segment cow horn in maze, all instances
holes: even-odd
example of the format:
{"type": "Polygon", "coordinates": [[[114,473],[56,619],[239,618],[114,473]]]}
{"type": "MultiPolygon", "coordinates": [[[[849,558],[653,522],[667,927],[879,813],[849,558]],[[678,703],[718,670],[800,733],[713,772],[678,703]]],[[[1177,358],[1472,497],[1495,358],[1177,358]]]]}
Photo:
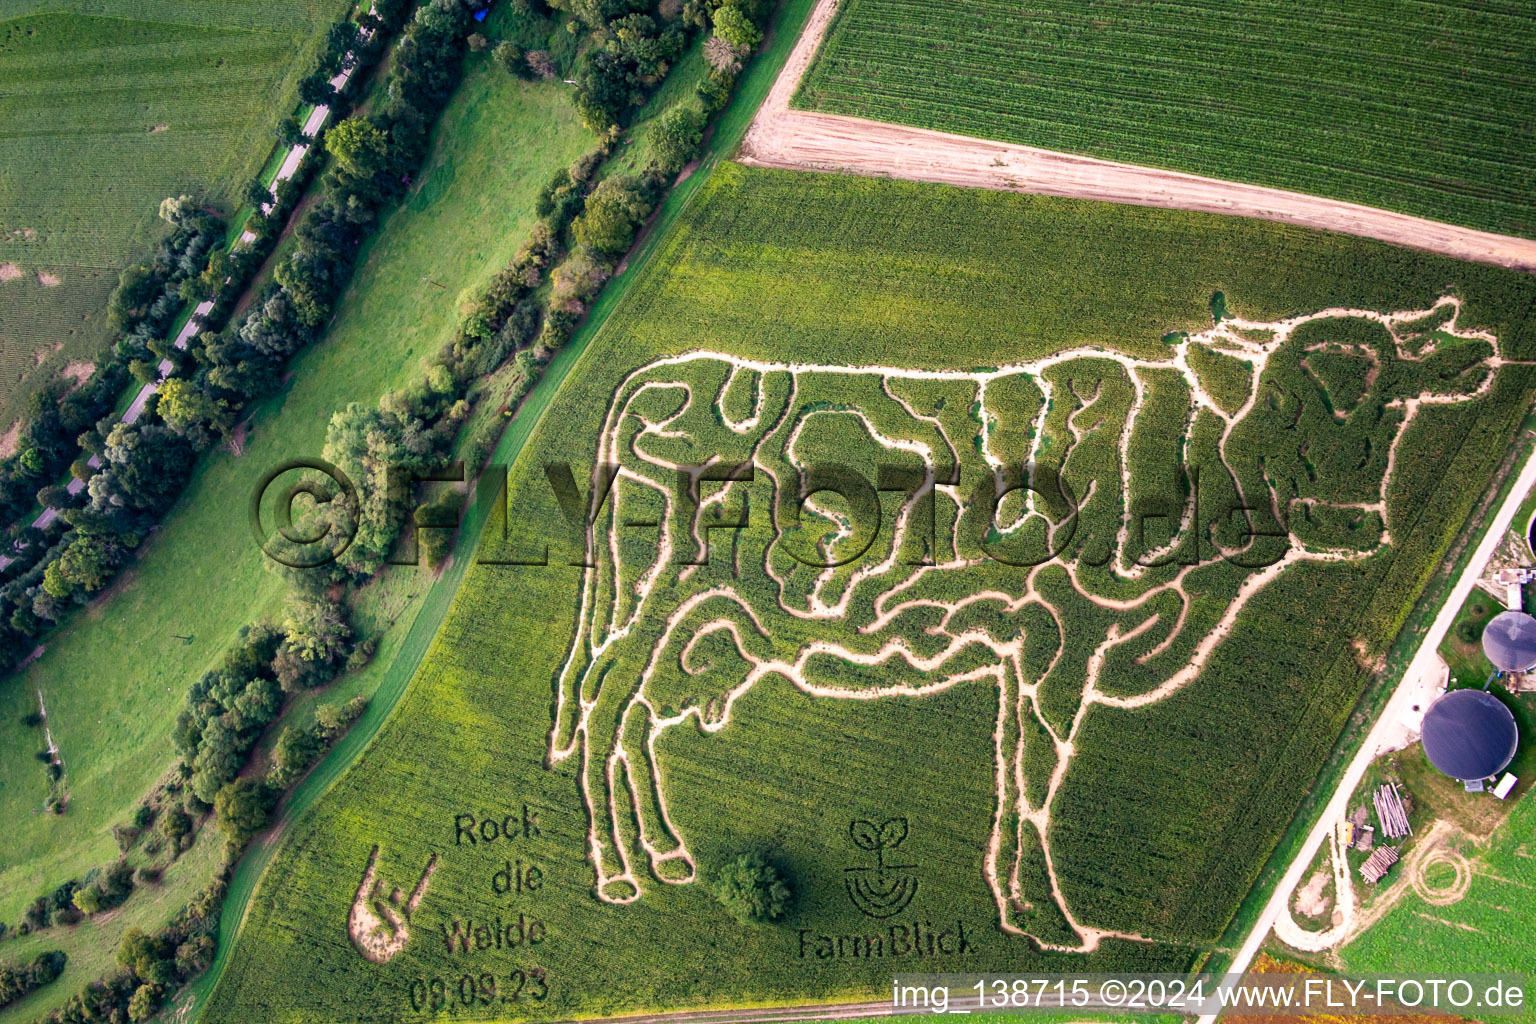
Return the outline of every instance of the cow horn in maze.
{"type": "MultiPolygon", "coordinates": [[[[1493,335],[1457,328],[1458,299],[1441,297],[1452,309],[1433,349],[1410,345],[1407,327],[1429,313],[1332,309],[1267,323],[1230,318],[1197,335],[1170,335],[1163,359],[1086,347],[1011,366],[973,370],[768,363],[703,351],[661,358],[630,373],[614,392],[594,463],[618,468],[605,503],[594,501],[574,641],[558,674],[550,762],[577,757],[598,897],[617,904],[640,898],[650,878],[681,885],[696,877],[687,838],[674,822],[656,744],[668,729],[690,722],[708,734],[729,729],[734,701],[771,675],[814,697],[855,700],[926,696],[968,684],[997,689],[993,763],[975,770],[995,788],[991,835],[976,837],[1000,927],[1050,949],[1088,951],[1112,933],[1075,917],[1052,867],[1049,817],[1087,716],[1131,712],[1171,697],[1193,682],[1247,603],[1292,565],[1366,560],[1392,543],[1393,513],[1386,499],[1400,440],[1424,407],[1486,395],[1502,361],[1493,335]],[[844,467],[845,492],[806,487],[828,465],[844,467]],[[1060,479],[1066,502],[1049,487],[1009,488],[1017,479],[1060,479]]],[[[911,902],[917,879],[896,870],[849,872],[849,897],[868,915],[911,902]]],[[[902,842],[894,824],[854,822],[854,846],[887,851],[902,842]]]]}

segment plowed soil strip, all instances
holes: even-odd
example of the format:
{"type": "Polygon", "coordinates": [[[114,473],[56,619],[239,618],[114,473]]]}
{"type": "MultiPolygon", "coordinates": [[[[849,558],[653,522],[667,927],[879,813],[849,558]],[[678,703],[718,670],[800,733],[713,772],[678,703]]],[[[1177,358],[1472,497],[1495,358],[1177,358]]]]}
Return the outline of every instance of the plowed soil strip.
{"type": "Polygon", "coordinates": [[[738,160],[749,165],[791,169],[846,172],[874,176],[1261,218],[1370,238],[1463,259],[1526,270],[1536,270],[1536,241],[1469,229],[1351,203],[1280,190],[846,116],[791,110],[789,104],[837,9],[837,0],[821,0],[743,141],[738,160]]]}

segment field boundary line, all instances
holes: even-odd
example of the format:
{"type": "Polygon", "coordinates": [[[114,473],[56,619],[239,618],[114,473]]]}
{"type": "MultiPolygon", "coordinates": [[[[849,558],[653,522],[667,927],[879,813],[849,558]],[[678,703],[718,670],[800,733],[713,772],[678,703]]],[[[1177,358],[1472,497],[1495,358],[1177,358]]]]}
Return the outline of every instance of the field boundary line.
{"type": "Polygon", "coordinates": [[[846,173],[1256,218],[1354,235],[1471,261],[1536,272],[1536,241],[1467,228],[1353,203],[1284,190],[848,116],[792,110],[789,105],[838,11],[838,0],[819,0],[791,55],[749,129],[736,159],[750,166],[846,173]]]}

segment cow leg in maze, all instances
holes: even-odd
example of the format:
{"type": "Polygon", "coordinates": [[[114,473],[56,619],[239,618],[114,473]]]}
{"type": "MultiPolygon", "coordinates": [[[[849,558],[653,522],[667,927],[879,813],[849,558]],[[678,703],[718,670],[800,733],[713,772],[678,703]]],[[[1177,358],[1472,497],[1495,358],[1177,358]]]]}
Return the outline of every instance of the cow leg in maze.
{"type": "MultiPolygon", "coordinates": [[[[657,777],[659,769],[654,759],[653,741],[663,728],[658,722],[653,707],[638,695],[624,715],[615,756],[622,760],[626,769],[623,776],[628,788],[637,830],[638,845],[648,859],[652,873],[663,882],[685,884],[695,879],[695,866],[691,856],[669,820],[657,777]]],[[[615,806],[615,822],[623,818],[622,809],[615,806]]],[[[621,797],[615,792],[616,803],[621,797]]]]}
{"type": "Polygon", "coordinates": [[[629,753],[620,746],[625,716],[639,689],[638,673],[629,673],[624,665],[605,665],[601,684],[592,702],[584,707],[580,736],[582,752],[582,789],[588,813],[588,845],[595,872],[597,896],[605,902],[625,904],[639,898],[642,890],[629,862],[630,838],[624,835],[630,813],[630,781],[624,765],[629,753]],[[635,679],[634,686],[619,686],[621,678],[635,679]]]}

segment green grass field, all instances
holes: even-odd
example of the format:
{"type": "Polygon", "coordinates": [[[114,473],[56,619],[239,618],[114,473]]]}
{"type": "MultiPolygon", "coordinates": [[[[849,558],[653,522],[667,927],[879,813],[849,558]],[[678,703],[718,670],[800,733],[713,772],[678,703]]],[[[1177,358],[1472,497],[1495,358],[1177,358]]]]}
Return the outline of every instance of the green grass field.
{"type": "Polygon", "coordinates": [[[1536,237],[1536,124],[1528,98],[1535,82],[1529,57],[1536,30],[1527,8],[1515,1],[1440,0],[1412,4],[1389,0],[1299,8],[1272,0],[1212,1],[1150,7],[1127,0],[1062,0],[1027,6],[1011,0],[974,0],[939,6],[920,0],[846,0],[796,99],[806,107],[1316,194],[1508,234],[1536,237]]]}
{"type": "MultiPolygon", "coordinates": [[[[718,736],[683,727],[666,733],[654,751],[673,822],[705,877],[736,850],[766,849],[797,883],[801,901],[779,926],[744,928],[727,919],[702,885],[661,885],[647,872],[625,802],[618,823],[645,893],[622,907],[595,900],[578,759],[545,766],[556,677],[573,635],[580,574],[570,566],[542,465],[559,459],[590,466],[600,424],[624,375],[659,356],[704,347],[755,359],[950,368],[992,367],[1084,344],[1155,357],[1169,332],[1209,328],[1211,293],[1222,290],[1236,316],[1267,319],[1323,307],[1422,308],[1448,283],[1466,300],[1465,319],[1500,331],[1512,352],[1536,352],[1526,277],[1263,222],[874,180],[753,170],[721,163],[704,179],[583,354],[511,470],[512,544],[552,544],[547,568],[473,565],[421,669],[369,747],[321,800],[290,825],[262,878],[204,1019],[312,1022],[423,1015],[443,1006],[463,1018],[557,1017],[832,997],[884,991],[894,964],[918,969],[1152,969],[1189,964],[1194,944],[1219,934],[1291,815],[1363,682],[1347,645],[1352,635],[1387,644],[1513,430],[1536,380],[1511,372],[1487,399],[1449,406],[1404,440],[1407,469],[1388,495],[1399,554],[1357,567],[1298,572],[1264,592],[1191,690],[1147,712],[1091,714],[1055,813],[1056,868],[1090,924],[1137,929],[1161,941],[1146,946],[1105,939],[1095,955],[1049,954],[1001,933],[982,868],[992,812],[993,687],[961,684],[937,696],[861,701],[817,700],[773,676],[740,697],[718,736]],[[887,934],[890,923],[861,917],[844,892],[845,869],[859,865],[850,821],[908,820],[902,853],[921,882],[908,916],[943,930],[963,922],[973,950],[926,960],[817,955],[818,936],[887,934]],[[405,951],[382,965],[366,962],[348,941],[345,922],[374,845],[381,882],[410,891],[433,853],[439,856],[405,951]],[[496,920],[521,924],[522,944],[462,952],[444,933],[496,920]],[[518,819],[517,838],[465,843],[458,815],[518,819]],[[539,888],[507,891],[508,881],[537,866],[539,888]],[[538,835],[521,826],[525,809],[538,816],[538,835]],[[1444,445],[1474,435],[1489,444],[1444,445]],[[296,979],[277,991],[265,979],[296,979]]],[[[851,391],[814,396],[816,408],[874,407],[879,397],[851,391]]],[[[693,411],[685,430],[720,436],[723,421],[693,411]]],[[[694,395],[725,394],[716,378],[688,370],[694,395]]],[[[681,405],[659,395],[643,411],[657,423],[681,405]]],[[[734,387],[721,408],[738,420],[751,403],[734,387]]],[[[945,423],[967,422],[965,401],[940,406],[945,423]]],[[[997,444],[1023,438],[1000,422],[997,444]]],[[[1046,425],[1060,431],[1067,404],[1046,425]]]]}
{"type": "MultiPolygon", "coordinates": [[[[187,687],[231,642],[237,627],[275,609],[282,597],[282,583],[265,569],[244,515],[249,496],[264,472],[284,459],[319,455],[331,413],[351,401],[369,402],[415,378],[420,362],[448,338],[459,317],[458,297],[471,294],[517,250],[533,224],[533,199],[553,170],[591,146],[559,84],[527,84],[478,55],[440,122],[434,149],[416,190],[373,237],[327,337],[296,359],[284,391],[258,408],[241,458],[222,450],[210,455],[141,558],[103,600],[51,637],[45,656],[0,692],[0,817],[17,824],[0,841],[0,920],[15,920],[27,900],[64,879],[110,859],[114,848],[108,831],[174,759],[169,736],[187,687]],[[40,739],[18,721],[34,704],[40,686],[69,771],[70,811],[61,818],[41,815],[44,777],[32,754],[40,739]]],[[[429,580],[425,572],[369,590],[357,618],[372,631],[401,623],[382,637],[379,657],[350,688],[367,690],[385,669],[429,580]]]]}
{"type": "Polygon", "coordinates": [[[68,362],[92,359],[105,341],[104,300],[125,265],[145,257],[166,226],[156,218],[160,200],[183,192],[228,209],[244,183],[260,169],[274,142],[271,128],[297,103],[297,81],[309,71],[327,26],[349,9],[349,0],[283,0],[260,4],[190,0],[71,0],[63,4],[5,0],[0,5],[0,203],[0,261],[24,276],[0,282],[0,428],[9,423],[15,408],[7,400],[32,376],[55,373],[68,362]]]}
{"type": "Polygon", "coordinates": [[[1338,953],[1346,970],[1356,973],[1408,973],[1430,971],[1453,973],[1536,973],[1536,954],[1529,940],[1529,923],[1536,915],[1536,890],[1530,885],[1531,835],[1536,826],[1536,802],[1527,797],[1514,808],[1509,818],[1485,847],[1466,841],[1454,842],[1439,865],[1429,869],[1424,880],[1434,904],[1410,888],[1386,915],[1338,953]],[[1441,894],[1457,892],[1456,871],[1468,874],[1470,883],[1458,900],[1441,894]]]}
{"type": "Polygon", "coordinates": [[[164,851],[151,859],[137,850],[129,853],[130,864],[152,863],[164,869],[158,883],[139,885],[123,907],[93,916],[75,925],[56,927],[0,943],[0,958],[28,960],[40,952],[61,948],[69,957],[65,970],[55,981],[0,1011],[0,1022],[30,1021],[58,1006],[86,984],[116,970],[115,954],[123,933],[131,926],[152,933],[165,925],[187,901],[190,896],[207,885],[222,859],[223,840],[211,822],[199,832],[195,846],[172,862],[164,851]]]}

